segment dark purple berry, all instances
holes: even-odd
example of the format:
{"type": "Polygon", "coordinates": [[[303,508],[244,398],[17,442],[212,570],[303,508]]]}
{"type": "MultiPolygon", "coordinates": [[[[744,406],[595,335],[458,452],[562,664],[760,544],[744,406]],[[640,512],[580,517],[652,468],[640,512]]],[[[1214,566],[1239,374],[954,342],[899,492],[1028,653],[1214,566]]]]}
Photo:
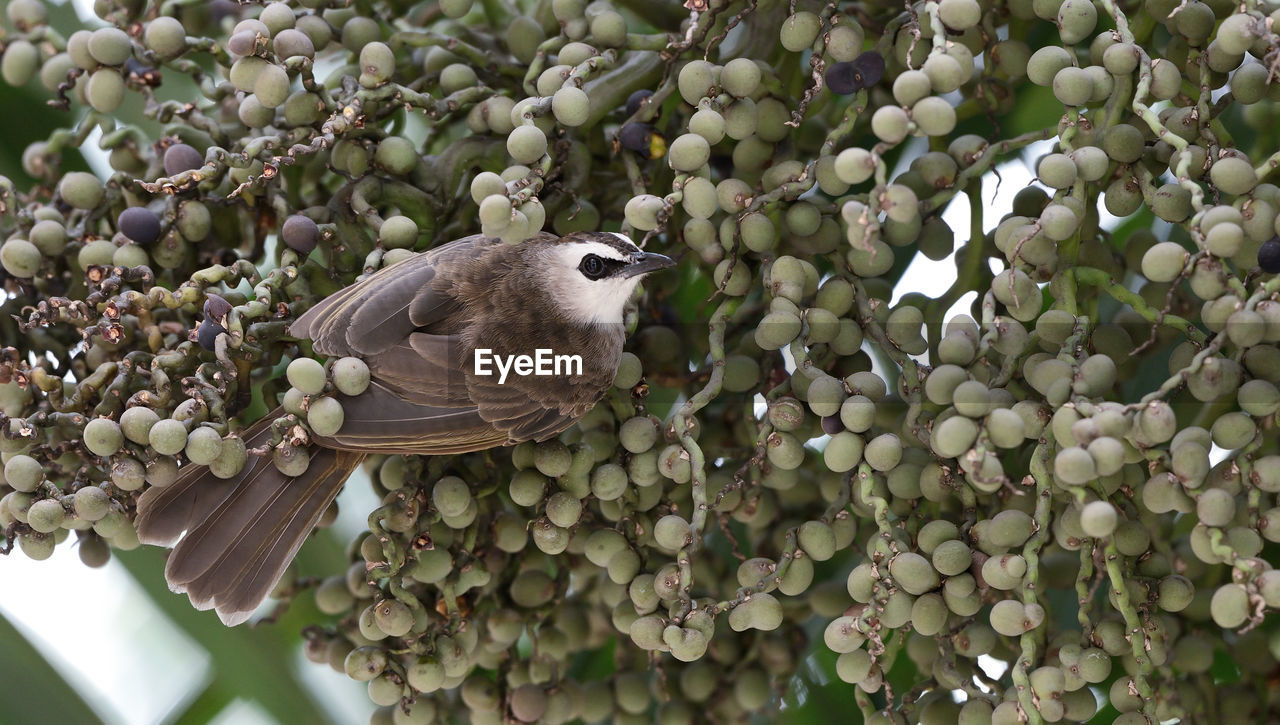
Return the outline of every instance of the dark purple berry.
{"type": "Polygon", "coordinates": [[[282,227],[281,237],[286,245],[302,254],[309,254],[317,245],[319,237],[319,231],[316,222],[308,217],[298,214],[287,217],[282,227]]]}
{"type": "Polygon", "coordinates": [[[835,63],[828,67],[825,76],[826,85],[831,92],[840,95],[851,95],[861,89],[855,78],[856,70],[850,61],[835,63]]]}
{"type": "Polygon", "coordinates": [[[1258,257],[1259,266],[1263,272],[1270,273],[1280,273],[1280,236],[1276,236],[1263,243],[1259,249],[1257,257],[1258,257]]]}
{"type": "Polygon", "coordinates": [[[879,83],[884,74],[885,66],[884,58],[877,51],[868,51],[861,54],[852,61],[860,73],[863,87],[871,87],[879,83]]]}
{"type": "Polygon", "coordinates": [[[140,245],[151,245],[159,238],[161,227],[159,219],[155,213],[144,207],[131,207],[124,210],[117,219],[117,227],[120,232],[134,242],[140,245]]]}
{"type": "Polygon", "coordinates": [[[201,347],[209,351],[215,351],[215,343],[218,335],[226,332],[225,328],[209,319],[205,319],[200,325],[197,330],[197,340],[201,347]]]}
{"type": "Polygon", "coordinates": [[[166,175],[172,177],[186,171],[202,168],[204,161],[203,156],[192,146],[182,143],[171,145],[164,153],[163,162],[166,175]]]}
{"type": "Polygon", "coordinates": [[[640,108],[644,101],[653,95],[653,91],[646,89],[642,89],[634,92],[629,96],[626,102],[626,112],[628,116],[633,116],[640,108]]]}
{"type": "Polygon", "coordinates": [[[232,305],[223,298],[217,294],[209,293],[203,307],[203,313],[207,319],[220,323],[225,320],[226,315],[231,311],[232,305]]]}
{"type": "Polygon", "coordinates": [[[869,51],[860,55],[852,61],[836,63],[829,67],[825,76],[827,85],[834,94],[849,95],[879,83],[884,71],[884,60],[877,52],[869,51]]]}
{"type": "Polygon", "coordinates": [[[821,418],[821,426],[824,433],[831,435],[835,435],[845,430],[845,427],[839,414],[828,416],[821,418]]]}
{"type": "Polygon", "coordinates": [[[652,126],[644,123],[632,122],[623,126],[619,134],[620,144],[625,148],[638,153],[647,158],[651,156],[654,131],[652,126]]]}

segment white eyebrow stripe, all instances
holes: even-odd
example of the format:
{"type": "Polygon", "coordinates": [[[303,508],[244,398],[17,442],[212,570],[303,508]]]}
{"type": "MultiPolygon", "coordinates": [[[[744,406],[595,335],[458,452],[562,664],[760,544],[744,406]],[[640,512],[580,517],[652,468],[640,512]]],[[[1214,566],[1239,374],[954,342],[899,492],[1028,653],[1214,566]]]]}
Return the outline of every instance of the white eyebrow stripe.
{"type": "MultiPolygon", "coordinates": [[[[588,253],[604,258],[622,262],[626,262],[630,260],[615,248],[609,245],[598,242],[584,242],[568,246],[572,254],[578,255],[579,260],[588,253]]],[[[575,262],[572,266],[576,266],[575,262]]]]}
{"type": "Polygon", "coordinates": [[[632,239],[625,235],[617,232],[611,232],[612,235],[616,237],[622,241],[627,245],[633,248],[637,251],[640,251],[639,247],[635,243],[632,239]]]}

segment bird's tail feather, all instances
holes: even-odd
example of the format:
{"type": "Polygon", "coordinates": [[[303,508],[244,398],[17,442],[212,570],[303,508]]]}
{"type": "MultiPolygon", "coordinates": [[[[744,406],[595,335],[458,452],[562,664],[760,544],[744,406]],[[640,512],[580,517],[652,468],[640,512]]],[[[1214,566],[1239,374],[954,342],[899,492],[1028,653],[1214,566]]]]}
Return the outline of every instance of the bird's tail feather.
{"type": "MultiPolygon", "coordinates": [[[[365,454],[311,446],[309,466],[304,474],[290,478],[280,473],[270,456],[250,456],[239,475],[219,480],[206,466],[186,465],[172,486],[148,489],[139,500],[136,524],[141,543],[169,546],[186,532],[170,554],[165,574],[171,590],[186,593],[198,609],[214,609],[228,627],[245,621],[271,591],[315,525],[365,454]]],[[[265,445],[271,437],[271,422],[280,415],[278,409],[243,432],[244,441],[249,448],[265,445]]]]}

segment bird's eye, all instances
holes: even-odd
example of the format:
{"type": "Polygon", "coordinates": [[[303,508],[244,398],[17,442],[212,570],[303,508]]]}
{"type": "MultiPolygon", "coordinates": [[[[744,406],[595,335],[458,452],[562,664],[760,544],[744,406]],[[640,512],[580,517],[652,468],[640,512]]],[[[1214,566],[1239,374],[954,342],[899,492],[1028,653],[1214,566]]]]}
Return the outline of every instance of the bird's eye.
{"type": "Polygon", "coordinates": [[[603,260],[599,257],[593,254],[588,254],[582,260],[579,266],[580,271],[589,279],[594,280],[599,279],[605,275],[607,268],[603,260]]]}

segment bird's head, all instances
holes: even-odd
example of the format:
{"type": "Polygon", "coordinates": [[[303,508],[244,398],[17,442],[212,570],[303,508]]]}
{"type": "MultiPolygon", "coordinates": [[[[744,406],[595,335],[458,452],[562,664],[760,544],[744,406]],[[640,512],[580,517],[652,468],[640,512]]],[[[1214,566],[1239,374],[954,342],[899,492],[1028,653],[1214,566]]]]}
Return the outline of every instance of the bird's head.
{"type": "Polygon", "coordinates": [[[673,266],[675,262],[664,255],[643,251],[625,235],[605,232],[576,232],[545,243],[540,253],[542,261],[538,266],[546,271],[545,279],[555,303],[568,319],[579,324],[617,324],[622,322],[624,309],[637,285],[648,273],[673,266]]]}

